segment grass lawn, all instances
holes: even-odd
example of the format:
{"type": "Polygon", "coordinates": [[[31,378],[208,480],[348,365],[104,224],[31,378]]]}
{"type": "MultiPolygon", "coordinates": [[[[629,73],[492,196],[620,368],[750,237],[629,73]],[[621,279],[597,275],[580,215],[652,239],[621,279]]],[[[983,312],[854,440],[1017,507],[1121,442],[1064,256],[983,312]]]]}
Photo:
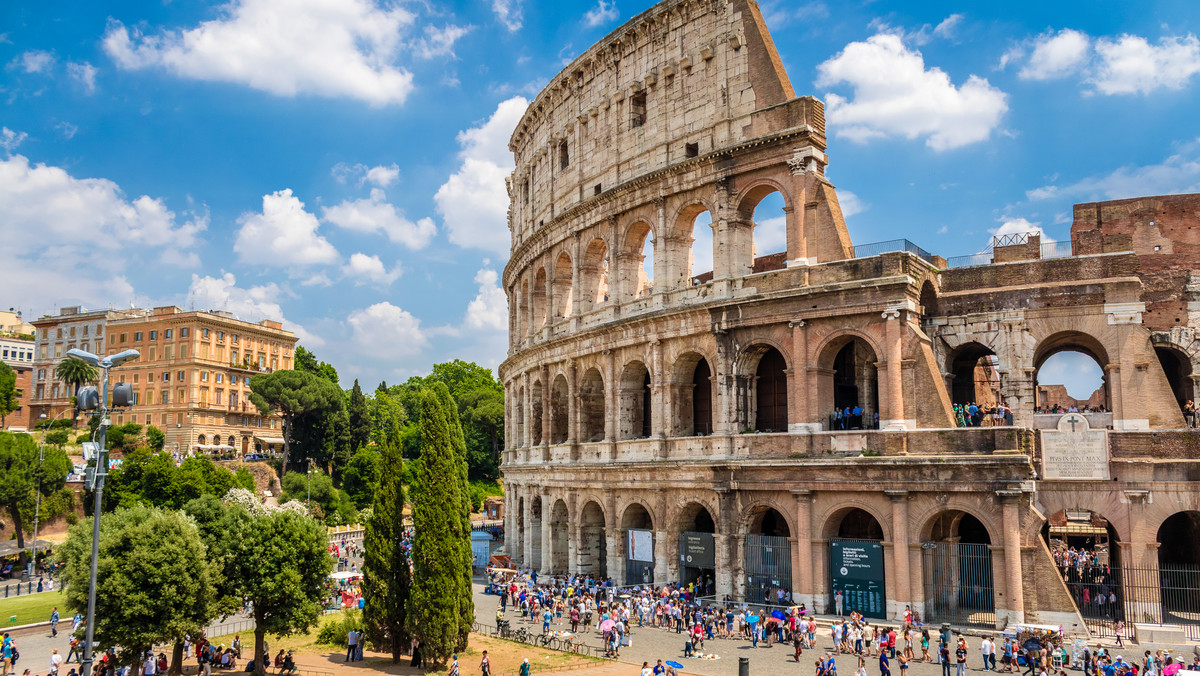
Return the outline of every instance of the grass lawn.
{"type": "Polygon", "coordinates": [[[4,598],[0,597],[0,625],[5,627],[49,621],[51,613],[54,607],[58,607],[61,620],[67,623],[67,630],[72,616],[66,609],[66,599],[60,590],[4,598]],[[17,616],[15,622],[9,620],[13,615],[17,616]]]}

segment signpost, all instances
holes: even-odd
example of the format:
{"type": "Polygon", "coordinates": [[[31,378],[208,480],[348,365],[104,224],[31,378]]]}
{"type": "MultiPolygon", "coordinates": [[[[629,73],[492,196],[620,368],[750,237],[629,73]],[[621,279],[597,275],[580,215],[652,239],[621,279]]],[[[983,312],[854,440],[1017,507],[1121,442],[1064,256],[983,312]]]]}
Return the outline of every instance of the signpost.
{"type": "Polygon", "coordinates": [[[833,593],[841,591],[843,596],[843,611],[847,614],[852,610],[857,610],[867,617],[886,619],[885,581],[883,547],[881,542],[875,541],[834,539],[830,541],[831,553],[831,573],[833,593]]]}

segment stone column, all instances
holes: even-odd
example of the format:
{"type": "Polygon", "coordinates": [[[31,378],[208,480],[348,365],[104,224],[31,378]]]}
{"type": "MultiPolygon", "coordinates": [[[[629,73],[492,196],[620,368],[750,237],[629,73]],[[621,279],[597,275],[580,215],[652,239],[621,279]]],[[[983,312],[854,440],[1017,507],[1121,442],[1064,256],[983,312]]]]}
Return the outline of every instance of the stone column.
{"type": "Polygon", "coordinates": [[[522,400],[522,428],[521,433],[520,446],[526,448],[531,446],[532,432],[532,396],[529,373],[526,372],[521,375],[523,395],[522,400]]]}
{"type": "Polygon", "coordinates": [[[579,432],[580,422],[579,409],[579,394],[577,366],[575,359],[569,359],[568,364],[568,371],[567,375],[568,385],[568,410],[567,443],[573,446],[577,443],[580,437],[579,432]]]}
{"type": "Polygon", "coordinates": [[[533,536],[532,511],[532,494],[528,491],[522,491],[524,499],[523,521],[524,525],[523,532],[524,539],[521,562],[523,566],[528,567],[532,566],[533,536]]]}
{"type": "Polygon", "coordinates": [[[618,229],[618,221],[616,216],[610,216],[608,220],[609,240],[608,254],[610,263],[609,268],[608,288],[610,302],[614,308],[619,311],[623,293],[627,293],[622,284],[621,277],[623,271],[621,262],[624,256],[623,246],[618,229]]]}
{"type": "Polygon", "coordinates": [[[745,535],[741,534],[737,534],[730,537],[733,555],[732,570],[734,598],[742,601],[746,600],[745,542],[745,535]]]}
{"type": "MultiPolygon", "coordinates": [[[[1003,541],[1006,576],[1005,596],[1008,606],[1006,614],[1010,625],[1024,622],[1024,605],[1023,586],[1024,582],[1021,553],[1021,539],[1018,501],[1022,493],[1017,490],[1001,490],[995,492],[1002,504],[1002,513],[1003,541]]],[[[1000,620],[1001,609],[997,607],[997,620],[1000,620]]]]}
{"type": "Polygon", "coordinates": [[[569,536],[568,543],[568,574],[574,576],[578,574],[579,570],[579,565],[578,556],[580,536],[580,528],[577,522],[577,519],[573,519],[568,525],[568,532],[569,536]]]}
{"type": "Polygon", "coordinates": [[[911,602],[910,550],[908,532],[908,491],[896,490],[884,491],[892,502],[892,532],[893,559],[895,572],[893,586],[895,596],[888,599],[887,608],[888,617],[902,620],[904,607],[911,602]]]}
{"type": "Polygon", "coordinates": [[[656,530],[654,534],[654,583],[659,586],[679,578],[671,575],[672,549],[669,545],[669,533],[665,530],[656,530]]]}
{"type": "Polygon", "coordinates": [[[603,353],[607,367],[607,374],[605,380],[605,441],[614,442],[618,436],[618,404],[616,396],[619,384],[619,375],[616,373],[617,369],[615,353],[610,349],[604,349],[603,353]]]}
{"type": "Polygon", "coordinates": [[[540,373],[542,401],[541,422],[541,444],[543,447],[543,453],[542,460],[548,459],[550,439],[551,435],[551,415],[552,407],[551,405],[552,391],[549,368],[546,364],[540,367],[540,373]]]}
{"type": "Polygon", "coordinates": [[[651,342],[653,367],[651,393],[653,400],[651,404],[652,418],[651,432],[653,437],[662,438],[666,436],[666,429],[665,388],[666,378],[663,352],[664,348],[661,340],[656,339],[651,342]]]}
{"type": "Polygon", "coordinates": [[[884,413],[881,417],[881,429],[905,430],[909,427],[905,417],[902,371],[903,352],[902,347],[902,321],[903,311],[899,309],[890,309],[883,312],[882,316],[886,323],[886,387],[884,413]]]}
{"type": "Polygon", "coordinates": [[[552,541],[553,533],[551,525],[553,498],[548,494],[542,493],[541,541],[541,564],[538,576],[549,576],[553,570],[552,551],[553,553],[552,541]]]}
{"type": "Polygon", "coordinates": [[[734,592],[734,582],[732,572],[733,565],[731,543],[732,536],[719,533],[714,535],[714,557],[716,570],[714,576],[714,591],[719,600],[727,596],[732,596],[734,592]]]}
{"type": "Polygon", "coordinates": [[[578,328],[579,315],[581,314],[581,276],[580,243],[579,233],[577,232],[573,235],[572,246],[572,300],[570,312],[571,321],[570,324],[573,331],[578,328]]]}
{"type": "Polygon", "coordinates": [[[788,265],[797,264],[801,261],[807,262],[807,247],[803,232],[803,220],[797,216],[797,211],[794,206],[784,205],[786,236],[786,260],[788,265]]]}
{"type": "Polygon", "coordinates": [[[811,525],[812,491],[805,489],[792,489],[792,493],[796,500],[796,516],[797,532],[793,549],[793,568],[792,586],[793,602],[805,604],[806,608],[812,609],[814,593],[813,580],[812,532],[811,525]]]}
{"type": "Polygon", "coordinates": [[[607,547],[607,561],[608,573],[616,586],[623,586],[625,582],[625,529],[621,528],[606,529],[607,547]]]}
{"type": "Polygon", "coordinates": [[[792,351],[793,355],[792,374],[789,380],[789,432],[815,432],[811,422],[812,416],[808,399],[810,390],[808,368],[807,326],[805,320],[798,320],[788,323],[792,330],[792,351]]]}

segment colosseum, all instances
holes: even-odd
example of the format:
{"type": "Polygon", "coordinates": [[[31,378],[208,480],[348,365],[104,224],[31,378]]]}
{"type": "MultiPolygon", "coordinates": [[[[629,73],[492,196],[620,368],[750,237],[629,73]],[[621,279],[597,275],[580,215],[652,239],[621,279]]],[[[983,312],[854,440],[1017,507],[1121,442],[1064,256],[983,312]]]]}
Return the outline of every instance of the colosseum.
{"type": "Polygon", "coordinates": [[[908,605],[926,621],[1002,627],[1021,622],[1060,625],[1070,632],[1104,634],[1122,619],[1143,638],[1200,638],[1200,441],[1183,412],[1200,376],[1200,274],[1194,274],[1200,242],[1200,194],[1076,205],[1070,243],[1042,244],[1035,235],[997,242],[988,254],[950,262],[904,240],[856,246],[850,240],[835,188],[825,176],[828,157],[823,103],[794,92],[754,0],[665,0],[629,21],[567,65],[532,102],[509,141],[517,167],[509,179],[511,256],[502,280],[509,300],[510,350],[499,371],[506,390],[505,484],[507,553],[533,571],[610,577],[617,585],[700,581],[706,593],[754,602],[796,602],[821,612],[860,610],[868,617],[899,618],[908,605]],[[1043,363],[1063,351],[1083,354],[1102,368],[1103,384],[1087,412],[1049,412],[1037,378],[1043,363]],[[759,251],[755,208],[770,195],[783,201],[785,251],[759,251]],[[960,426],[956,404],[997,407],[975,426],[960,426]],[[701,271],[694,250],[696,241],[711,241],[711,271],[701,271]]]}

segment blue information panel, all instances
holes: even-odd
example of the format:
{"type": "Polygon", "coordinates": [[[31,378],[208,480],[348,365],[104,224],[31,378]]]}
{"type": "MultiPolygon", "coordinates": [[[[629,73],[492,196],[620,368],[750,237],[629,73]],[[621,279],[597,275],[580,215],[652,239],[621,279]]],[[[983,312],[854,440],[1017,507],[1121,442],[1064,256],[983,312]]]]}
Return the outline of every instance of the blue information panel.
{"type": "Polygon", "coordinates": [[[847,615],[855,609],[865,616],[873,618],[886,618],[884,563],[882,542],[833,539],[831,543],[831,573],[833,593],[843,592],[843,613],[847,615]]]}

